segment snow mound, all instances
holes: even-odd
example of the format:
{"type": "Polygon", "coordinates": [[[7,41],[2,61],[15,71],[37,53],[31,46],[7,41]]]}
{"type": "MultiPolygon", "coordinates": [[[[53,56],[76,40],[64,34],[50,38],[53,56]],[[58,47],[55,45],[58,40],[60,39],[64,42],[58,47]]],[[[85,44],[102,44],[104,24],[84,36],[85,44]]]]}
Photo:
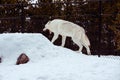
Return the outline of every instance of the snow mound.
{"type": "Polygon", "coordinates": [[[120,76],[119,78],[120,73],[119,68],[120,70],[120,60],[116,59],[106,58],[99,58],[95,56],[88,56],[81,53],[77,53],[69,49],[58,46],[53,45],[48,39],[41,34],[32,34],[23,33],[25,34],[19,33],[13,33],[9,34],[0,34],[0,55],[2,58],[2,63],[0,63],[0,80],[120,80],[120,76]],[[17,58],[21,53],[25,53],[29,56],[30,60],[28,64],[15,65],[17,58]]]}
{"type": "Polygon", "coordinates": [[[12,33],[10,34],[1,34],[0,37],[0,55],[3,59],[3,63],[15,64],[15,62],[18,56],[22,53],[23,53],[27,54],[30,58],[31,62],[35,62],[40,60],[40,59],[52,57],[56,56],[60,56],[64,55],[69,56],[68,54],[71,54],[71,52],[76,53],[71,50],[57,46],[55,46],[45,37],[41,34],[31,34],[23,33],[25,34],[17,33],[12,33]]]}

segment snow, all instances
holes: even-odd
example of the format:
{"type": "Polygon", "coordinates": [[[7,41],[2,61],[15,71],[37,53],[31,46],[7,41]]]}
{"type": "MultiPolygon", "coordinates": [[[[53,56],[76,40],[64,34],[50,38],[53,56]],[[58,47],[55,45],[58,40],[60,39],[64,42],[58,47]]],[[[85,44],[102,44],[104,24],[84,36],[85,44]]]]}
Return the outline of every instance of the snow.
{"type": "Polygon", "coordinates": [[[58,46],[53,45],[48,39],[41,34],[23,33],[8,33],[6,34],[0,34],[0,55],[2,58],[2,63],[0,63],[0,80],[120,80],[120,58],[118,57],[113,56],[99,57],[91,55],[92,56],[85,55],[81,53],[77,53],[69,49],[58,46]],[[30,60],[28,63],[19,65],[15,65],[16,62],[18,57],[21,53],[24,53],[29,56],[30,60]]]}

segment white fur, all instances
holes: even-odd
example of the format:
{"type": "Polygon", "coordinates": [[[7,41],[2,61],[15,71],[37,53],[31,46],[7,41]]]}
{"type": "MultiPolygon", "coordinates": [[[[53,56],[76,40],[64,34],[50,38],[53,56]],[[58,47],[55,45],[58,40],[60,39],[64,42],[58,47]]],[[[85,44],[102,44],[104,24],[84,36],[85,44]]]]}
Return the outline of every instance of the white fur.
{"type": "Polygon", "coordinates": [[[50,32],[50,33],[53,32],[54,34],[54,35],[51,42],[53,43],[58,37],[60,34],[62,37],[62,42],[61,46],[64,46],[65,45],[65,41],[67,36],[72,38],[72,39],[79,47],[78,53],[79,52],[81,52],[84,45],[85,49],[86,47],[87,53],[87,54],[91,54],[90,50],[89,46],[90,48],[90,42],[86,34],[85,35],[85,30],[81,27],[78,25],[71,22],[59,19],[55,19],[51,21],[50,21],[46,24],[44,29],[42,30],[44,31],[48,29],[50,32]]]}

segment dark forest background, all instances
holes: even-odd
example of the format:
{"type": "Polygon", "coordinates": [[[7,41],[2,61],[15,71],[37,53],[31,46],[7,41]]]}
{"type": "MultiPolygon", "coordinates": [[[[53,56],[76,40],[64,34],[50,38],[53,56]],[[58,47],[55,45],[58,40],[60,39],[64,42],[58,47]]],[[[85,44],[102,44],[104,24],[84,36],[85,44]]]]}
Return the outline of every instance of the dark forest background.
{"type": "MultiPolygon", "coordinates": [[[[75,23],[83,27],[84,27],[89,38],[91,43],[91,49],[93,56],[94,54],[101,55],[120,55],[120,0],[39,0],[35,3],[31,3],[30,4],[31,0],[0,0],[0,33],[13,33],[17,32],[28,33],[41,33],[51,40],[53,34],[51,35],[47,32],[49,31],[43,32],[42,29],[43,29],[45,24],[50,20],[56,19],[57,18],[67,20],[75,23]]],[[[78,49],[78,46],[72,42],[71,38],[67,38],[66,44],[65,47],[67,47],[71,49],[76,50],[78,49]]],[[[54,44],[59,45],[61,44],[61,36],[59,36],[59,37],[55,42],[54,44]]],[[[84,49],[83,52],[85,52],[86,53],[84,49]]]]}

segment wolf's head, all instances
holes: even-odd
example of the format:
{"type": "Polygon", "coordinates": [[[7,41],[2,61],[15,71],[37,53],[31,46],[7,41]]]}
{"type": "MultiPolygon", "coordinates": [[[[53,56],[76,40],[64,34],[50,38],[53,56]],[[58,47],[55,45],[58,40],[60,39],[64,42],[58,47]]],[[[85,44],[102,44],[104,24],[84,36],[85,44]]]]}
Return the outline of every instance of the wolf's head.
{"type": "Polygon", "coordinates": [[[44,27],[43,31],[49,30],[50,34],[51,34],[50,27],[50,22],[52,21],[48,21],[45,25],[45,29],[44,27]]]}

